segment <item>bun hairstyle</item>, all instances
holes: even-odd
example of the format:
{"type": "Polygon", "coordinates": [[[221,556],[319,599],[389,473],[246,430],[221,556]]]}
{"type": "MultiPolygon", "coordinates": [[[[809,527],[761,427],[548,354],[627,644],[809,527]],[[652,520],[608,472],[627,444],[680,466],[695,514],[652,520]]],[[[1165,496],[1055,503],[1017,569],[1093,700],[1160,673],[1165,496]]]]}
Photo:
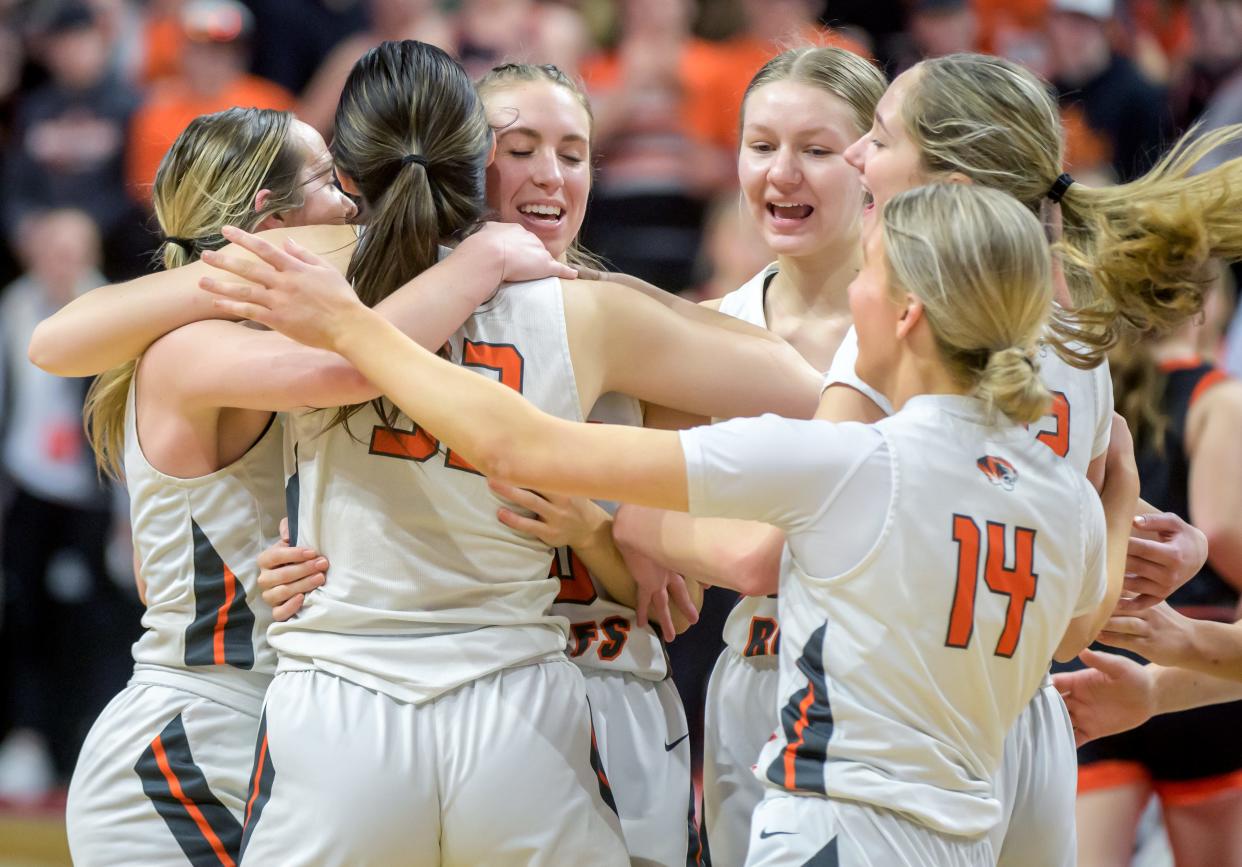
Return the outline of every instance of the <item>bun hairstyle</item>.
{"type": "Polygon", "coordinates": [[[999,411],[1016,423],[1031,423],[1046,414],[1052,397],[1040,378],[1035,352],[1046,323],[1052,296],[1050,252],[1039,220],[1011,196],[979,185],[935,184],[903,192],[885,204],[881,218],[887,267],[894,292],[911,293],[921,300],[928,325],[952,376],[986,403],[989,412],[999,411]]]}
{"type": "Polygon", "coordinates": [[[904,101],[903,122],[922,154],[925,169],[932,175],[959,172],[977,183],[1006,192],[1037,213],[1054,185],[1060,194],[1063,230],[1058,247],[1075,310],[1055,313],[1051,327],[1057,350],[1067,361],[1080,367],[1095,367],[1126,329],[1158,333],[1170,330],[1201,309],[1213,258],[1235,261],[1242,257],[1242,159],[1233,159],[1200,174],[1191,173],[1198,162],[1219,147],[1242,139],[1242,126],[1227,127],[1197,138],[1191,131],[1146,175],[1130,183],[1096,189],[1075,182],[1062,190],[1063,133],[1058,109],[1046,85],[1025,68],[1001,58],[972,54],[959,54],[923,61],[904,101]]]}
{"type": "MultiPolygon", "coordinates": [[[[360,57],[345,83],[335,117],[331,149],[337,168],[353,179],[361,195],[362,216],[366,226],[345,273],[362,301],[372,307],[437,261],[439,242],[474,227],[484,212],[485,172],[491,137],[479,96],[463,68],[442,50],[419,41],[385,41],[360,57]]],[[[344,422],[362,407],[358,405],[339,409],[333,423],[344,422]]],[[[383,418],[391,418],[396,412],[378,400],[372,403],[383,418]]]]}
{"type": "MultiPolygon", "coordinates": [[[[178,137],[161,162],[152,191],[156,220],[165,239],[161,250],[164,267],[171,269],[197,261],[203,251],[223,247],[225,242],[220,230],[225,224],[253,231],[268,215],[300,208],[305,202],[300,176],[308,156],[290,134],[293,117],[289,112],[250,108],[233,108],[194,119],[178,137]],[[264,189],[272,191],[260,209],[254,207],[257,192],[264,189]]],[[[123,476],[125,408],[137,361],[132,359],[100,375],[90,386],[84,408],[84,428],[101,471],[117,479],[123,476]]]]}

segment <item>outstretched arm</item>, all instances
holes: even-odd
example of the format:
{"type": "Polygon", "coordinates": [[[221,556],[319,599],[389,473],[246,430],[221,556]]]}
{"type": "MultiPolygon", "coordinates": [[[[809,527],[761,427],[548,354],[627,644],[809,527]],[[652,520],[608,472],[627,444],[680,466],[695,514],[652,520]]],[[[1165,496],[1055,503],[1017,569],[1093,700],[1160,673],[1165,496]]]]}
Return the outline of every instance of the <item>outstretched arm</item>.
{"type": "Polygon", "coordinates": [[[1209,676],[1195,671],[1151,665],[1143,666],[1119,655],[1089,651],[1081,653],[1081,659],[1089,666],[1085,669],[1052,675],[1054,683],[1064,699],[1070,714],[1077,746],[1097,738],[1130,730],[1156,715],[1242,699],[1242,683],[1209,676]]]}
{"type": "MultiPolygon", "coordinates": [[[[158,338],[187,324],[222,317],[222,313],[198,287],[199,279],[232,277],[201,261],[168,271],[163,271],[86,293],[38,325],[27,349],[32,363],[59,376],[92,376],[140,355],[158,338]]],[[[573,276],[573,270],[553,261],[536,237],[514,226],[489,224],[460,244],[459,251],[412,280],[376,307],[422,345],[439,347],[501,283],[547,276],[573,276]]],[[[343,275],[355,243],[352,226],[318,226],[264,231],[257,236],[272,245],[293,239],[306,249],[325,251],[324,260],[343,275]]],[[[262,263],[246,249],[232,244],[221,251],[235,260],[259,267],[262,263]]]]}

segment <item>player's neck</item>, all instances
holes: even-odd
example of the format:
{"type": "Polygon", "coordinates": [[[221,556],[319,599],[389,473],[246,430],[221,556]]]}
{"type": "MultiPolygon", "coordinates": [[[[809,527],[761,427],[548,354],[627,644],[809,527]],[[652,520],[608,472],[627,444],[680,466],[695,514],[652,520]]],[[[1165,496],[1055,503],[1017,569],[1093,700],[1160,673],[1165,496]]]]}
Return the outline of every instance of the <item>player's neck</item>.
{"type": "Polygon", "coordinates": [[[882,390],[891,400],[895,410],[900,410],[911,398],[925,394],[963,395],[969,393],[970,389],[964,386],[951,374],[937,355],[928,355],[924,353],[906,352],[902,356],[882,390]]]}
{"type": "Polygon", "coordinates": [[[857,243],[833,247],[805,257],[780,256],[777,261],[779,270],[768,289],[765,299],[765,306],[769,312],[785,316],[831,316],[848,310],[848,287],[858,269],[857,243]]]}

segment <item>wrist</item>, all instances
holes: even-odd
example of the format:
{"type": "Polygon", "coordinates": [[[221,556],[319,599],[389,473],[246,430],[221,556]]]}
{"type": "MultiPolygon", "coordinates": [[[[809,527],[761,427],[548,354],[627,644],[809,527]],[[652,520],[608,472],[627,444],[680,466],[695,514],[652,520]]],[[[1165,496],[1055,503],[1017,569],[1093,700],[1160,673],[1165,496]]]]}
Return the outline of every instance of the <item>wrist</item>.
{"type": "Polygon", "coordinates": [[[569,547],[580,552],[586,552],[599,550],[613,542],[613,522],[611,516],[596,504],[592,503],[593,510],[584,529],[576,538],[569,540],[569,547]]]}
{"type": "Polygon", "coordinates": [[[453,262],[456,269],[454,276],[455,283],[462,286],[464,294],[478,305],[486,301],[503,281],[505,254],[504,245],[491,233],[480,231],[467,237],[457,248],[462,256],[450,256],[446,261],[453,262]]]}
{"type": "Polygon", "coordinates": [[[351,358],[351,352],[364,344],[373,340],[371,333],[376,322],[388,324],[379,314],[359,302],[344,309],[332,318],[332,328],[329,334],[329,349],[347,358],[351,358]]]}

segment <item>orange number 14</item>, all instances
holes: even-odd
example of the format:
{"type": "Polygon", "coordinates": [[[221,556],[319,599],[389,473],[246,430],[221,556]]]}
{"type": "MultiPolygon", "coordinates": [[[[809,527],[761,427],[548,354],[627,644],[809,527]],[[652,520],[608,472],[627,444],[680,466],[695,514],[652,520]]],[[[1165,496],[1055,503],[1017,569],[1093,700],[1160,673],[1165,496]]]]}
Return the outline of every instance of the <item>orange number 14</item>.
{"type": "MultiPolygon", "coordinates": [[[[1032,570],[1036,530],[1020,527],[1014,528],[1014,556],[1012,568],[1006,565],[1008,558],[1008,529],[1005,524],[988,521],[986,525],[986,553],[983,573],[985,582],[991,592],[1009,597],[1005,623],[998,640],[994,654],[1007,658],[1012,656],[1018,644],[1027,603],[1035,597],[1038,575],[1032,570]]],[[[958,546],[956,585],[945,646],[963,648],[969,647],[974,627],[974,612],[979,573],[982,532],[973,518],[955,513],[953,520],[952,537],[958,546]]]]}

